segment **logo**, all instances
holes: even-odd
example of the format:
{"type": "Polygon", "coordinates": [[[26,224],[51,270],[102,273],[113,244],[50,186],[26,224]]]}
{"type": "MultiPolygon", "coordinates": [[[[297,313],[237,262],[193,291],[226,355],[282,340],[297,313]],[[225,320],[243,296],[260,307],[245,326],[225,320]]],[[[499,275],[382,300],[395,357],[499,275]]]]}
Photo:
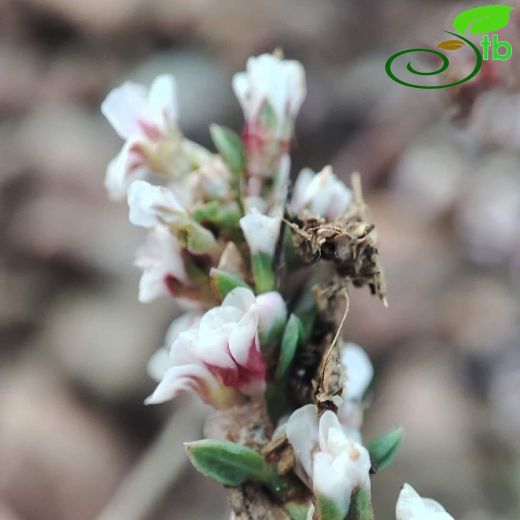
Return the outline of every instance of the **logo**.
{"type": "Polygon", "coordinates": [[[483,60],[506,61],[512,56],[512,47],[509,42],[500,40],[497,34],[490,35],[506,26],[509,21],[510,11],[514,8],[504,5],[487,5],[463,11],[456,16],[453,21],[453,26],[456,32],[444,31],[455,38],[442,41],[437,46],[441,51],[429,48],[416,48],[399,51],[391,56],[387,61],[385,67],[386,72],[393,81],[408,87],[422,89],[436,89],[453,87],[468,81],[478,74],[482,66],[483,60]],[[406,64],[406,73],[410,76],[426,77],[441,74],[447,70],[450,64],[448,57],[443,51],[451,52],[464,48],[471,49],[475,57],[475,66],[464,78],[446,84],[424,85],[413,83],[409,80],[399,78],[394,71],[396,60],[406,54],[419,53],[440,59],[441,63],[439,67],[432,71],[421,71],[414,67],[410,61],[406,64]],[[480,43],[481,49],[467,37],[462,35],[483,35],[480,43]]]}

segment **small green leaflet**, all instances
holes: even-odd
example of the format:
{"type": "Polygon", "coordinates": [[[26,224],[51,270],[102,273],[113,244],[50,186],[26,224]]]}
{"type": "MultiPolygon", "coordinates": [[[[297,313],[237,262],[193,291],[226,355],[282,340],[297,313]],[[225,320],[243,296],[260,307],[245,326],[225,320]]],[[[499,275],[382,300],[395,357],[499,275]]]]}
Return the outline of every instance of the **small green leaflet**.
{"type": "Polygon", "coordinates": [[[404,432],[401,427],[374,438],[368,443],[367,447],[370,454],[371,458],[377,469],[383,470],[390,465],[393,461],[400,446],[404,432]]]}
{"type": "Polygon", "coordinates": [[[276,380],[281,380],[285,378],[291,365],[299,345],[302,333],[302,325],[300,319],[295,314],[291,314],[285,328],[282,339],[279,359],[275,374],[276,380]]]}
{"type": "Polygon", "coordinates": [[[244,148],[240,136],[233,131],[225,127],[214,124],[210,126],[210,133],[214,144],[218,151],[233,173],[238,174],[244,171],[246,163],[244,148]]]}
{"type": "Polygon", "coordinates": [[[269,470],[268,465],[260,454],[244,446],[227,441],[206,439],[185,444],[189,459],[197,470],[204,475],[210,477],[224,485],[236,487],[251,479],[263,480],[269,470]]]}
{"type": "Polygon", "coordinates": [[[216,296],[222,301],[230,291],[238,287],[242,287],[250,289],[249,285],[237,275],[227,272],[217,268],[211,268],[210,273],[211,287],[216,296]]]}

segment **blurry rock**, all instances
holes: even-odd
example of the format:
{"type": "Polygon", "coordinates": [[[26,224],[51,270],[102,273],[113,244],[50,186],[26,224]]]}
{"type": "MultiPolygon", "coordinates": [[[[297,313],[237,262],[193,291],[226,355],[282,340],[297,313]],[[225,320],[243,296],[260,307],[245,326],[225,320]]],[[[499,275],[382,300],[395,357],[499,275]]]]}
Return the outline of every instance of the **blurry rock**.
{"type": "Polygon", "coordinates": [[[83,32],[88,33],[107,33],[121,28],[136,17],[144,3],[143,0],[113,0],[110,2],[105,2],[101,0],[90,0],[87,2],[72,2],[65,0],[27,0],[26,2],[35,10],[36,14],[43,13],[47,16],[54,16],[74,26],[83,32]]]}
{"type": "Polygon", "coordinates": [[[367,439],[399,425],[405,428],[404,442],[390,471],[381,472],[375,475],[373,493],[383,511],[393,509],[399,489],[403,482],[410,482],[426,496],[435,496],[456,518],[460,518],[460,513],[467,510],[467,503],[476,507],[486,503],[477,482],[479,477],[477,462],[479,455],[472,442],[477,428],[472,402],[465,397],[457,383],[453,357],[437,343],[424,344],[414,340],[396,359],[377,386],[374,404],[367,414],[367,439]]]}
{"type": "Polygon", "coordinates": [[[436,330],[439,318],[438,295],[451,273],[455,261],[454,252],[440,228],[433,223],[425,221],[409,207],[396,203],[395,199],[384,195],[369,194],[366,198],[371,210],[371,220],[375,223],[380,245],[379,249],[388,287],[387,292],[390,307],[386,308],[366,290],[356,290],[351,292],[351,310],[345,325],[345,336],[372,349],[385,349],[411,336],[428,334],[436,330]]]}
{"type": "Polygon", "coordinates": [[[332,3],[318,4],[308,0],[267,0],[261,3],[246,3],[240,0],[225,0],[217,3],[210,3],[198,28],[198,33],[212,45],[226,52],[234,66],[239,66],[245,62],[248,56],[257,53],[259,48],[270,51],[285,41],[298,43],[304,41],[311,42],[312,48],[328,46],[335,33],[334,29],[338,14],[332,3]],[[329,38],[315,38],[319,34],[327,34],[329,38]]]}
{"type": "Polygon", "coordinates": [[[0,75],[0,110],[4,113],[13,113],[27,108],[33,104],[35,99],[38,97],[39,83],[42,73],[43,64],[39,61],[35,52],[26,46],[3,43],[0,47],[0,70],[9,72],[0,75]]]}
{"type": "Polygon", "coordinates": [[[440,305],[444,324],[448,333],[454,342],[467,353],[480,356],[485,356],[499,353],[501,348],[517,335],[518,327],[520,320],[520,308],[518,300],[510,289],[492,277],[475,276],[471,278],[465,277],[453,281],[444,291],[443,300],[440,305]]]}
{"type": "Polygon", "coordinates": [[[147,374],[146,366],[150,355],[162,345],[167,326],[176,312],[171,301],[165,300],[145,305],[137,301],[136,286],[93,292],[70,292],[62,297],[51,310],[41,341],[43,347],[52,354],[66,375],[83,385],[100,400],[118,401],[143,399],[154,384],[147,374]]]}
{"type": "Polygon", "coordinates": [[[32,199],[18,210],[14,217],[10,234],[13,243],[19,250],[41,262],[57,259],[63,259],[69,262],[76,263],[81,267],[115,275],[120,278],[131,277],[132,283],[137,283],[138,270],[132,265],[136,248],[145,240],[145,234],[142,230],[130,225],[128,221],[126,203],[114,204],[107,200],[93,201],[85,201],[75,192],[63,193],[50,191],[32,199]]]}
{"type": "Polygon", "coordinates": [[[103,180],[107,164],[118,151],[118,140],[98,112],[94,114],[79,106],[67,103],[42,104],[27,115],[21,122],[16,132],[14,145],[18,160],[18,165],[21,170],[28,170],[36,173],[40,182],[51,186],[53,191],[62,195],[73,194],[77,197],[106,200],[103,180]]]}
{"type": "Polygon", "coordinates": [[[189,465],[184,473],[182,478],[154,517],[153,515],[153,520],[170,520],[174,518],[181,518],[203,520],[224,520],[229,516],[226,498],[225,490],[211,479],[204,477],[189,465]]]}
{"type": "Polygon", "coordinates": [[[498,91],[483,92],[477,99],[467,128],[469,133],[473,138],[478,140],[479,144],[496,147],[510,149],[513,151],[518,150],[520,143],[520,94],[516,93],[512,94],[498,91]]]}
{"type": "Polygon", "coordinates": [[[442,137],[435,137],[430,134],[418,140],[407,148],[396,167],[394,182],[396,192],[399,197],[399,203],[409,205],[417,213],[424,217],[432,219],[437,217],[448,209],[457,198],[463,182],[469,179],[467,175],[469,167],[468,162],[449,138],[450,134],[449,129],[445,128],[435,134],[441,133],[442,137]]]}
{"type": "Polygon", "coordinates": [[[489,397],[492,408],[490,409],[492,419],[490,427],[494,429],[507,444],[512,452],[517,454],[518,440],[520,433],[520,417],[518,413],[518,397],[520,394],[520,351],[518,342],[519,332],[518,330],[514,339],[511,343],[511,348],[507,351],[503,352],[490,371],[489,397]]]}
{"type": "Polygon", "coordinates": [[[465,185],[465,189],[458,204],[456,218],[457,228],[461,242],[467,247],[468,255],[477,262],[487,264],[508,263],[520,250],[520,178],[518,174],[520,163],[516,155],[503,152],[487,155],[479,166],[472,171],[471,177],[465,185]]]}
{"type": "Polygon", "coordinates": [[[9,270],[4,267],[0,267],[0,294],[7,295],[10,297],[0,298],[0,330],[5,331],[20,326],[25,326],[35,320],[35,314],[42,300],[46,283],[44,278],[41,274],[31,271],[17,271],[9,270]]]}
{"type": "Polygon", "coordinates": [[[15,366],[4,367],[1,376],[0,409],[0,502],[4,502],[21,518],[28,520],[53,520],[60,519],[91,520],[110,495],[128,463],[125,442],[96,415],[86,408],[72,396],[56,376],[42,363],[24,361],[15,366]]]}
{"type": "Polygon", "coordinates": [[[20,517],[16,515],[12,509],[8,506],[5,504],[0,503],[0,520],[20,520],[20,517]]]}
{"type": "Polygon", "coordinates": [[[107,52],[102,61],[89,47],[78,49],[63,49],[48,66],[39,81],[40,93],[39,103],[51,101],[65,103],[69,101],[79,106],[85,102],[95,101],[107,94],[107,85],[114,70],[119,68],[120,64],[113,56],[113,52],[107,52]]]}

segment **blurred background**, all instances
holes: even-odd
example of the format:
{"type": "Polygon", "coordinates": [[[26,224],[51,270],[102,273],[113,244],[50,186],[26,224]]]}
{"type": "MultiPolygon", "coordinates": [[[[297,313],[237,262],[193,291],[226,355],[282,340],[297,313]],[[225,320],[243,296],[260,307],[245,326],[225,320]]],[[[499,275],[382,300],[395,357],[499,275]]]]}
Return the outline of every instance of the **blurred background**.
{"type": "Polygon", "coordinates": [[[105,167],[122,145],[100,113],[99,104],[110,89],[128,78],[147,83],[159,72],[174,72],[179,84],[182,129],[188,137],[209,146],[208,123],[215,122],[241,130],[242,117],[229,85],[233,71],[242,70],[248,56],[281,47],[288,57],[300,60],[307,69],[308,96],[297,123],[297,142],[293,157],[293,175],[304,165],[319,169],[330,162],[343,180],[359,169],[379,235],[389,289],[389,310],[363,291],[354,292],[345,337],[366,347],[374,361],[377,373],[365,430],[366,438],[403,424],[407,435],[395,465],[373,478],[377,519],[390,519],[401,483],[410,482],[423,495],[437,497],[457,520],[508,520],[520,518],[520,76],[515,55],[520,52],[520,10],[513,12],[511,23],[501,34],[513,44],[513,58],[507,62],[488,62],[472,83],[441,91],[423,91],[396,85],[385,75],[384,62],[395,51],[439,41],[457,12],[478,4],[448,1],[270,0],[252,3],[241,0],[88,0],[0,0],[0,520],[226,519],[225,493],[188,467],[181,442],[200,437],[203,409],[190,399],[152,408],[141,403],[154,386],[145,371],[148,356],[161,345],[165,329],[178,310],[166,299],[144,306],[136,301],[139,271],[132,266],[134,250],[143,241],[143,231],[128,224],[125,204],[110,203],[103,187],[105,167]]]}

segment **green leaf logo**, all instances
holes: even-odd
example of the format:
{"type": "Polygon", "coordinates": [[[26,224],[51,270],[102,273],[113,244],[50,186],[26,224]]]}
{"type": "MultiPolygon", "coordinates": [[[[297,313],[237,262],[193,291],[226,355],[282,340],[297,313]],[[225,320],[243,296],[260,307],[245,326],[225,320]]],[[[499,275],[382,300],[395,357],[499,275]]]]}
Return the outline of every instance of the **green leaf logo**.
{"type": "Polygon", "coordinates": [[[504,5],[487,5],[463,11],[456,16],[453,21],[453,25],[457,32],[462,33],[477,34],[481,34],[498,31],[507,25],[509,21],[510,11],[514,8],[504,5]]]}

